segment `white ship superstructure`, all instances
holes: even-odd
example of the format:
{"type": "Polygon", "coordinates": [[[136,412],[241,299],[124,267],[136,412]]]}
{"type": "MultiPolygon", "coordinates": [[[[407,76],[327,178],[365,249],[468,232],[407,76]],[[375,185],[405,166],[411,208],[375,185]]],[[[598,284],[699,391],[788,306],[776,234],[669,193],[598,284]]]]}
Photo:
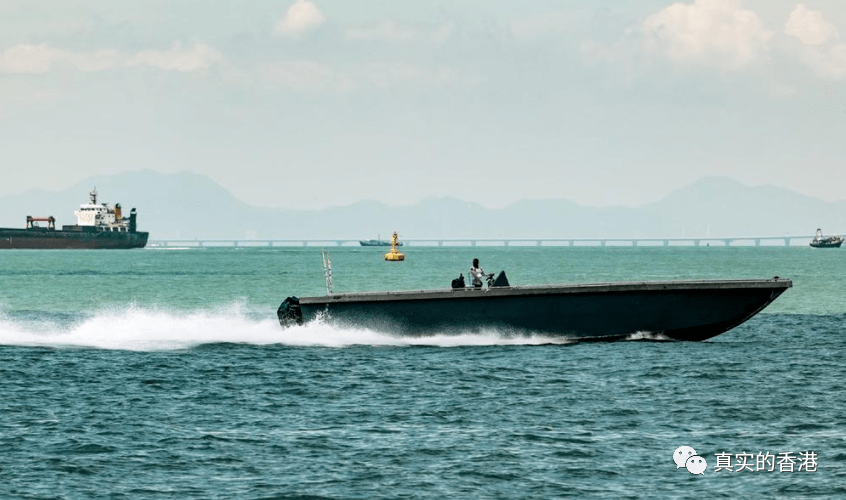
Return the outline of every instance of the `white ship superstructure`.
{"type": "Polygon", "coordinates": [[[80,209],[74,212],[77,217],[77,225],[82,226],[92,226],[101,230],[110,231],[127,232],[129,229],[129,222],[123,218],[120,204],[116,204],[111,210],[106,203],[97,204],[97,192],[96,187],[89,192],[90,199],[90,203],[80,205],[80,209]]]}

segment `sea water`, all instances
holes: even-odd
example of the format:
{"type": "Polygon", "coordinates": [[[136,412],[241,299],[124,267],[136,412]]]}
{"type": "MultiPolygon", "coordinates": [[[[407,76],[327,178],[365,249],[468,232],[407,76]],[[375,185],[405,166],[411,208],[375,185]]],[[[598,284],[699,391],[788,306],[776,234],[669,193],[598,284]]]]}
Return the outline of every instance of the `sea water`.
{"type": "Polygon", "coordinates": [[[119,251],[3,251],[0,255],[0,498],[60,499],[71,498],[541,498],[762,497],[819,498],[846,494],[846,473],[846,251],[775,247],[479,247],[427,248],[405,246],[406,262],[385,262],[380,248],[329,248],[335,292],[445,288],[478,257],[488,273],[505,269],[512,284],[574,283],[624,280],[790,278],[795,285],[755,318],[728,333],[702,343],[641,341],[594,343],[484,333],[413,338],[360,329],[341,329],[317,322],[282,330],[274,314],[284,297],[322,295],[326,290],[319,248],[196,248],[119,251]],[[702,475],[674,462],[674,450],[689,445],[708,464],[702,475]]]}

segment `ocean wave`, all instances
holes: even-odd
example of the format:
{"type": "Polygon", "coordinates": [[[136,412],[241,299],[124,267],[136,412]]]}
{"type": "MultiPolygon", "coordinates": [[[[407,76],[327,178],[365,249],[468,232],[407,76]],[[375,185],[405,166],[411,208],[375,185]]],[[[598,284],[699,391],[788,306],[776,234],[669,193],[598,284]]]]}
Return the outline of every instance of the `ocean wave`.
{"type": "Polygon", "coordinates": [[[130,305],[123,309],[101,310],[71,322],[46,319],[33,321],[30,313],[25,321],[0,312],[0,345],[145,351],[186,349],[207,344],[234,343],[240,344],[339,347],[366,345],[373,346],[427,346],[440,347],[565,344],[574,342],[565,338],[528,335],[515,335],[494,331],[437,335],[421,337],[397,336],[368,329],[344,328],[316,320],[304,325],[281,328],[276,318],[258,319],[247,311],[243,301],[208,310],[176,311],[130,305]]]}
{"type": "Polygon", "coordinates": [[[662,332],[657,332],[639,331],[641,332],[636,332],[627,336],[624,340],[633,341],[676,341],[662,332]]]}

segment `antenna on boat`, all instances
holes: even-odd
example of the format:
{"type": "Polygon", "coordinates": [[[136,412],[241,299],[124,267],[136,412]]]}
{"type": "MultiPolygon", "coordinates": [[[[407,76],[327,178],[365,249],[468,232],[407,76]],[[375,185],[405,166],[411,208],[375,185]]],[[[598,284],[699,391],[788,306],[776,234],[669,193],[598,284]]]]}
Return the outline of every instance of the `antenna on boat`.
{"type": "Polygon", "coordinates": [[[322,249],[323,264],[327,291],[327,295],[332,295],[331,272],[331,261],[326,251],[322,249]]]}

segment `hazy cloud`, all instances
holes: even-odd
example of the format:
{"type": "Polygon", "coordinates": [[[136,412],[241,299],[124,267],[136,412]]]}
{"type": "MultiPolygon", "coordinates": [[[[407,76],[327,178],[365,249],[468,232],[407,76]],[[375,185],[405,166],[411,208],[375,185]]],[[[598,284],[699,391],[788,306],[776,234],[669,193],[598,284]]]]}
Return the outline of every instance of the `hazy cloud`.
{"type": "Polygon", "coordinates": [[[430,28],[423,28],[399,24],[391,20],[387,20],[371,25],[346,29],[345,38],[352,40],[370,40],[390,42],[400,42],[421,41],[442,42],[448,40],[454,31],[454,26],[450,23],[446,23],[430,28]]]}
{"type": "Polygon", "coordinates": [[[270,83],[274,86],[279,85],[296,90],[311,91],[324,91],[341,92],[350,88],[352,84],[351,80],[328,65],[312,61],[300,60],[274,63],[266,66],[261,70],[261,76],[264,81],[270,83]]]}
{"type": "Polygon", "coordinates": [[[833,40],[839,39],[839,35],[834,25],[825,20],[820,12],[807,9],[803,4],[798,4],[795,9],[790,15],[785,27],[785,33],[789,35],[798,38],[804,45],[821,45],[833,40]]]}
{"type": "Polygon", "coordinates": [[[118,65],[121,58],[117,50],[107,49],[84,53],[58,49],[43,43],[38,45],[28,44],[20,44],[4,50],[0,54],[0,72],[8,73],[29,74],[45,73],[52,70],[61,68],[82,71],[99,71],[112,68],[118,65]]]}
{"type": "Polygon", "coordinates": [[[841,43],[825,48],[818,48],[806,51],[803,56],[804,61],[821,76],[838,80],[846,79],[846,44],[841,43]]]}
{"type": "Polygon", "coordinates": [[[573,13],[561,11],[562,12],[548,12],[515,20],[509,23],[510,31],[514,38],[520,41],[535,41],[551,35],[558,35],[573,29],[574,24],[578,23],[578,19],[573,13]]]}
{"type": "Polygon", "coordinates": [[[358,65],[335,66],[313,61],[300,60],[275,63],[264,67],[260,72],[263,80],[275,86],[280,85],[297,90],[320,92],[334,92],[341,93],[353,91],[383,90],[397,88],[464,86],[476,85],[480,80],[454,68],[439,66],[433,67],[401,63],[373,63],[358,65]]]}
{"type": "Polygon", "coordinates": [[[0,73],[37,74],[60,70],[72,70],[86,72],[104,71],[129,66],[152,66],[163,70],[187,72],[208,69],[211,65],[222,61],[222,55],[213,48],[195,41],[189,48],[183,48],[181,42],[177,41],[167,50],[145,50],[132,55],[113,49],[103,49],[87,52],[78,52],[57,48],[44,43],[35,45],[31,44],[22,44],[11,47],[0,52],[0,73]]]}
{"type": "Polygon", "coordinates": [[[665,60],[677,66],[706,68],[724,71],[739,71],[768,57],[770,39],[774,36],[764,25],[754,12],[742,9],[739,0],[695,0],[691,3],[676,3],[647,16],[643,22],[624,31],[624,37],[611,45],[589,40],[584,41],[580,48],[586,62],[607,64],[621,74],[624,80],[629,80],[653,66],[652,61],[665,60]]]}
{"type": "Polygon", "coordinates": [[[438,87],[458,85],[471,85],[478,83],[478,79],[472,78],[453,68],[441,66],[431,67],[400,63],[374,63],[363,67],[358,74],[358,79],[368,87],[374,87],[382,89],[412,84],[427,87],[438,87]]]}
{"type": "Polygon", "coordinates": [[[278,35],[291,36],[299,36],[325,22],[326,18],[314,3],[304,0],[296,0],[296,2],[290,6],[283,18],[279,20],[274,29],[274,33],[278,35]]]}
{"type": "Polygon", "coordinates": [[[754,12],[742,9],[739,0],[696,0],[691,4],[676,3],[648,17],[641,27],[648,48],[658,51],[675,63],[715,66],[727,70],[742,68],[757,60],[766,53],[772,34],[767,30],[754,12]]]}
{"type": "Polygon", "coordinates": [[[797,39],[803,44],[799,53],[802,61],[819,75],[823,77],[838,80],[846,78],[846,43],[837,43],[840,38],[836,27],[825,19],[821,12],[810,10],[802,4],[798,4],[796,8],[790,15],[785,25],[785,33],[797,39]]]}
{"type": "MultiPolygon", "coordinates": [[[[619,81],[629,83],[642,73],[642,69],[645,68],[642,52],[634,47],[640,42],[629,36],[612,45],[602,44],[588,39],[581,44],[580,50],[584,63],[591,65],[607,66],[619,81]]],[[[605,80],[604,84],[611,83],[605,80]]]]}
{"type": "Polygon", "coordinates": [[[175,41],[168,50],[143,50],[127,60],[127,66],[148,66],[170,71],[189,72],[208,69],[213,65],[219,63],[223,60],[222,54],[210,46],[194,41],[190,47],[183,47],[181,41],[175,41]]]}

